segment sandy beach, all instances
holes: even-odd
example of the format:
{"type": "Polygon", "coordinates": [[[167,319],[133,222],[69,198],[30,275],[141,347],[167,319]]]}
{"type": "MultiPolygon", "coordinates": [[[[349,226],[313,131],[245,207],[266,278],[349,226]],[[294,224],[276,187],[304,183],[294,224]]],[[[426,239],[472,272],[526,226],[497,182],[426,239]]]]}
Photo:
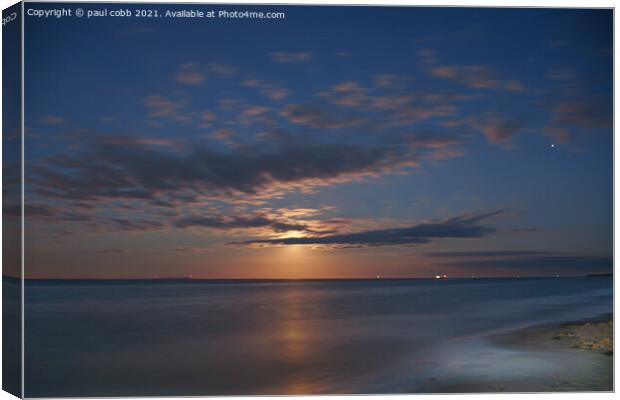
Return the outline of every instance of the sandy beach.
{"type": "Polygon", "coordinates": [[[576,323],[570,324],[565,324],[556,329],[556,333],[552,339],[562,341],[568,344],[572,349],[587,350],[604,354],[608,356],[613,356],[613,323],[610,319],[609,321],[591,322],[576,323]]]}
{"type": "Polygon", "coordinates": [[[613,326],[612,315],[608,314],[595,319],[561,324],[541,325],[501,334],[492,335],[485,340],[483,346],[478,342],[471,342],[472,347],[480,349],[472,351],[470,359],[466,362],[462,363],[450,373],[428,378],[421,391],[430,393],[527,392],[596,392],[613,390],[613,326]]]}
{"type": "Polygon", "coordinates": [[[613,321],[611,314],[591,320],[552,325],[537,326],[506,334],[492,336],[491,341],[505,356],[508,366],[503,378],[501,373],[486,377],[481,375],[479,381],[471,380],[445,386],[446,391],[479,392],[562,392],[566,391],[577,392],[613,391],[613,321]]]}

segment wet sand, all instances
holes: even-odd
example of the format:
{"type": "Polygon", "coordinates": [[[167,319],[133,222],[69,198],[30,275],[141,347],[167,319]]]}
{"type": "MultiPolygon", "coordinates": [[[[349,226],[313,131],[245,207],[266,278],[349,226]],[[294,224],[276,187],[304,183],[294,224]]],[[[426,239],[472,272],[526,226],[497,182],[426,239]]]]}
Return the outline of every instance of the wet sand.
{"type": "Polygon", "coordinates": [[[589,350],[597,353],[601,353],[609,356],[613,356],[613,325],[612,321],[604,321],[602,322],[589,322],[569,324],[563,325],[556,330],[556,334],[553,337],[554,340],[560,340],[569,344],[572,349],[589,350]]]}
{"type": "Polygon", "coordinates": [[[492,336],[485,343],[485,357],[492,360],[482,363],[473,357],[466,367],[460,369],[460,373],[433,377],[427,380],[422,391],[436,393],[501,392],[597,392],[613,391],[613,324],[611,314],[594,320],[574,322],[558,325],[544,325],[492,336]],[[493,358],[487,356],[489,352],[494,352],[493,358]]]}
{"type": "Polygon", "coordinates": [[[498,344],[517,350],[533,351],[549,355],[549,359],[553,362],[546,374],[547,382],[538,382],[536,391],[613,391],[613,323],[611,314],[594,320],[574,322],[558,325],[536,327],[519,332],[512,335],[499,336],[495,339],[498,344]]]}

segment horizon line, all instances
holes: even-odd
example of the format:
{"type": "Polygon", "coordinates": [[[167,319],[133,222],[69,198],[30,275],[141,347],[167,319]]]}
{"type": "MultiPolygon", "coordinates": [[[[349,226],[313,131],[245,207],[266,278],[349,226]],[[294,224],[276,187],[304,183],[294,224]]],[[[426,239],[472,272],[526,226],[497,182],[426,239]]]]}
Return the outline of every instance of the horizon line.
{"type": "MultiPolygon", "coordinates": [[[[163,281],[182,281],[186,282],[215,281],[343,281],[366,280],[370,281],[389,280],[393,281],[398,280],[445,280],[498,279],[531,279],[554,278],[602,277],[613,276],[613,273],[591,273],[593,274],[575,275],[563,275],[559,274],[528,276],[458,276],[451,277],[447,276],[409,277],[362,277],[340,278],[206,278],[184,277],[146,277],[124,278],[120,277],[116,278],[108,277],[110,278],[22,278],[26,281],[148,281],[152,282],[163,281]]],[[[2,274],[2,277],[8,279],[21,280],[21,277],[16,277],[2,274]]]]}

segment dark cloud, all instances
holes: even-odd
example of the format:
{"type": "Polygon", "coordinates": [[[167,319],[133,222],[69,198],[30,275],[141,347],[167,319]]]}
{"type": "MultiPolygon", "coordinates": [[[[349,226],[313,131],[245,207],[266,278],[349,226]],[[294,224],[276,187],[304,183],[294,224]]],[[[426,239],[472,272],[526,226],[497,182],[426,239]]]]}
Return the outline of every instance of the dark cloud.
{"type": "Polygon", "coordinates": [[[550,137],[557,143],[566,143],[570,140],[598,129],[603,129],[610,130],[613,126],[613,111],[611,105],[611,100],[606,101],[600,98],[595,98],[583,99],[584,95],[573,92],[557,94],[553,99],[548,99],[545,106],[548,110],[551,117],[549,124],[543,128],[544,134],[550,137]]]}
{"type": "Polygon", "coordinates": [[[213,251],[213,248],[209,247],[184,246],[177,246],[172,249],[173,251],[181,253],[194,253],[199,254],[204,253],[208,253],[213,251]]]}
{"type": "Polygon", "coordinates": [[[273,220],[263,216],[243,217],[234,217],[230,218],[222,217],[206,217],[195,216],[191,217],[185,217],[178,220],[173,224],[178,228],[196,227],[200,227],[220,229],[234,229],[257,228],[270,228],[275,232],[298,231],[311,231],[307,225],[298,223],[290,223],[273,220]]]}
{"type": "Polygon", "coordinates": [[[92,221],[92,217],[89,215],[79,213],[71,212],[62,212],[58,217],[59,220],[62,220],[72,222],[85,222],[92,221]]]}
{"type": "Polygon", "coordinates": [[[148,220],[137,220],[125,218],[111,218],[101,222],[108,224],[111,224],[115,228],[120,230],[133,231],[142,231],[157,230],[165,227],[166,226],[163,222],[148,220]]]}
{"type": "Polygon", "coordinates": [[[479,225],[478,222],[504,212],[500,210],[491,212],[471,215],[468,214],[437,222],[422,223],[414,226],[375,230],[315,237],[306,237],[252,240],[235,244],[261,244],[284,245],[306,244],[311,245],[334,245],[357,246],[378,246],[408,244],[416,244],[429,243],[432,239],[443,238],[480,238],[495,232],[495,228],[479,225]]]}
{"type": "MultiPolygon", "coordinates": [[[[24,213],[26,217],[38,217],[43,218],[48,217],[52,217],[57,213],[54,209],[50,207],[42,205],[30,204],[25,204],[24,209],[24,213]]],[[[21,216],[22,209],[21,204],[12,204],[8,205],[3,205],[3,215],[8,216],[21,216]]]]}
{"type": "Polygon", "coordinates": [[[567,255],[549,254],[551,255],[538,255],[518,257],[512,257],[496,259],[472,260],[467,260],[452,262],[445,265],[467,268],[527,270],[535,269],[555,273],[586,273],[607,271],[611,271],[613,266],[613,259],[610,257],[598,257],[567,255]]]}
{"type": "Polygon", "coordinates": [[[313,58],[313,53],[309,52],[272,52],[270,54],[273,61],[281,63],[296,63],[308,61],[313,58]]]}
{"type": "Polygon", "coordinates": [[[410,143],[416,147],[423,148],[439,149],[462,144],[464,141],[463,137],[452,136],[430,135],[421,135],[411,134],[407,139],[410,143]]]}
{"type": "Polygon", "coordinates": [[[553,121],[555,125],[572,125],[587,129],[608,129],[612,128],[613,122],[613,111],[611,107],[611,102],[600,102],[594,101],[588,102],[578,101],[568,101],[562,102],[554,106],[552,110],[554,114],[553,121]]]}
{"type": "Polygon", "coordinates": [[[218,152],[204,148],[195,148],[182,153],[157,146],[103,142],[94,143],[92,151],[77,154],[49,157],[47,167],[32,167],[31,179],[38,193],[47,197],[77,201],[105,199],[143,199],[153,200],[162,194],[183,192],[207,195],[234,193],[256,194],[272,185],[282,183],[286,184],[310,181],[315,185],[326,184],[332,179],[344,179],[365,174],[379,174],[408,160],[406,150],[396,146],[361,146],[342,144],[311,144],[289,145],[267,150],[248,149],[231,152],[218,152]]]}
{"type": "Polygon", "coordinates": [[[531,227],[525,227],[521,228],[510,228],[506,229],[507,231],[515,233],[531,233],[540,232],[544,230],[543,228],[531,227]]]}
{"type": "Polygon", "coordinates": [[[363,122],[363,119],[356,117],[345,117],[337,115],[328,109],[321,106],[309,104],[290,104],[282,111],[282,115],[291,122],[296,124],[315,128],[326,129],[337,129],[355,126],[363,122]]]}
{"type": "Polygon", "coordinates": [[[505,251],[500,250],[496,251],[467,251],[445,252],[441,252],[425,253],[424,255],[429,257],[462,258],[475,258],[498,257],[525,256],[543,255],[550,254],[550,252],[542,251],[533,251],[523,250],[511,251],[507,250],[505,251]]]}

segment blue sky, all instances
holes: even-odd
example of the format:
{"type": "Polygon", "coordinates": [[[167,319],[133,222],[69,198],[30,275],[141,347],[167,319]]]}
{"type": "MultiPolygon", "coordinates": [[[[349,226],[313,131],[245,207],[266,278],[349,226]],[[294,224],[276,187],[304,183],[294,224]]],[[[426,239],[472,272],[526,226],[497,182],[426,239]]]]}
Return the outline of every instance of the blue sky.
{"type": "MultiPolygon", "coordinates": [[[[25,72],[27,191],[30,263],[25,272],[32,277],[127,277],[180,276],[238,278],[416,277],[447,273],[451,276],[577,275],[611,271],[612,244],[612,12],[608,10],[355,7],[241,7],[245,10],[285,11],[285,20],[91,18],[55,19],[26,18],[25,72]]],[[[184,8],[158,5],[157,10],[184,8]]],[[[230,7],[198,6],[206,10],[230,7]]]]}

